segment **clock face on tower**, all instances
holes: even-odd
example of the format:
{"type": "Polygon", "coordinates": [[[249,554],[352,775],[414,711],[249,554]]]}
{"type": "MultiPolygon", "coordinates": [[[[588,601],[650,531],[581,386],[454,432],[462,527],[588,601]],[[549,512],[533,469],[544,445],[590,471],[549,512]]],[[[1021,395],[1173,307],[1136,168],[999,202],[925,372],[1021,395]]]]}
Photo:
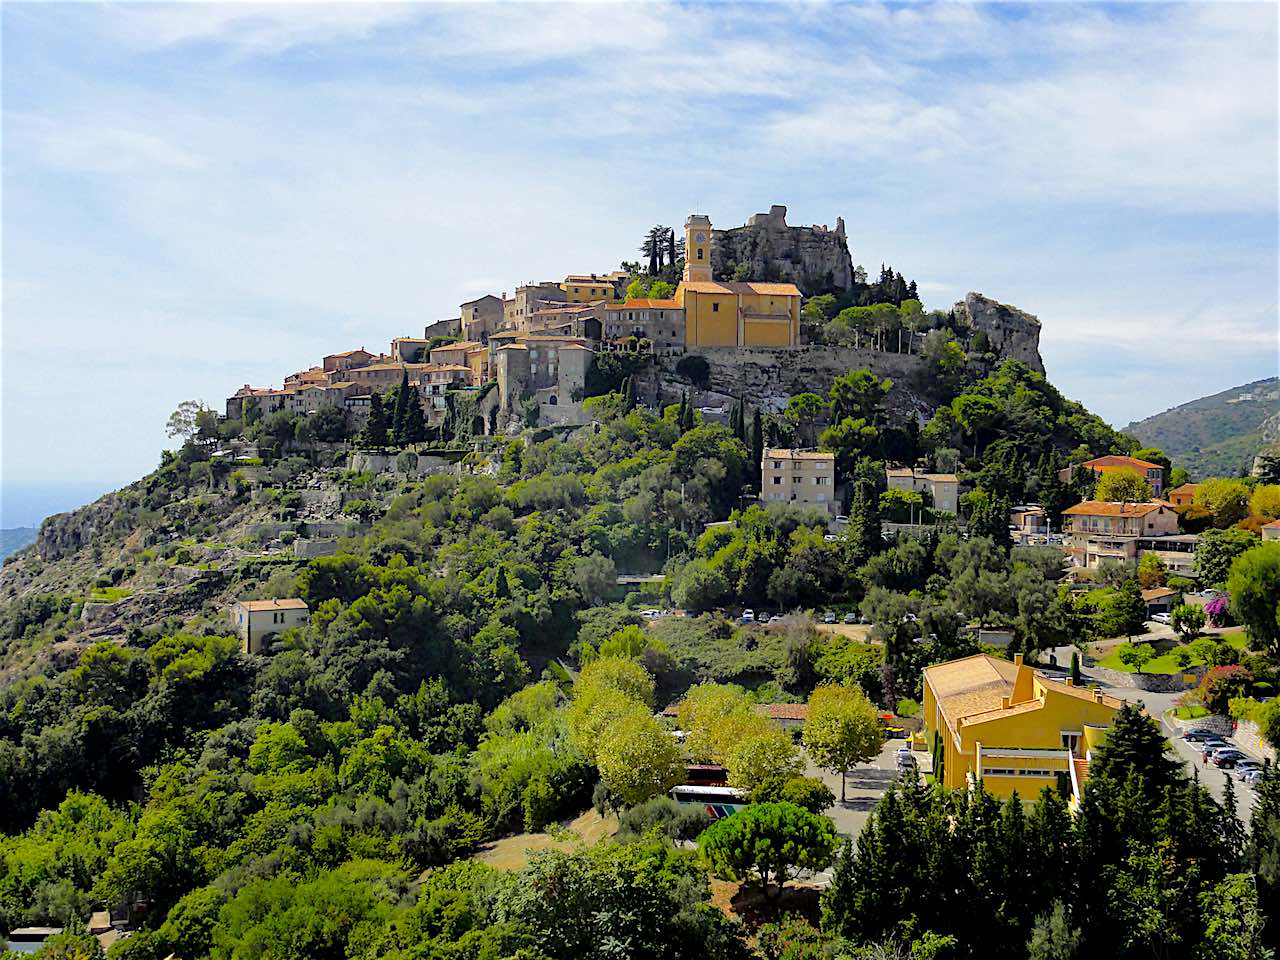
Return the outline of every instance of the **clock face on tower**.
{"type": "Polygon", "coordinates": [[[695,238],[696,242],[700,244],[705,242],[706,238],[706,234],[703,232],[699,232],[695,234],[695,238]]]}

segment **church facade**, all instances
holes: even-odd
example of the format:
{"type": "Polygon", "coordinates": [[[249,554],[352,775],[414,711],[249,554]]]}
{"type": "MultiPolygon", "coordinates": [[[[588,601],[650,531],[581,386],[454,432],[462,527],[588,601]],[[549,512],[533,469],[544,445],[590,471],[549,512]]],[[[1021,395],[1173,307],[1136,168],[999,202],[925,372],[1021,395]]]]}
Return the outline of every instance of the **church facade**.
{"type": "Polygon", "coordinates": [[[750,281],[717,281],[713,279],[711,222],[707,216],[694,214],[685,221],[686,256],[683,277],[673,297],[685,314],[685,342],[688,349],[707,347],[790,347],[799,344],[801,292],[794,284],[750,281]]]}

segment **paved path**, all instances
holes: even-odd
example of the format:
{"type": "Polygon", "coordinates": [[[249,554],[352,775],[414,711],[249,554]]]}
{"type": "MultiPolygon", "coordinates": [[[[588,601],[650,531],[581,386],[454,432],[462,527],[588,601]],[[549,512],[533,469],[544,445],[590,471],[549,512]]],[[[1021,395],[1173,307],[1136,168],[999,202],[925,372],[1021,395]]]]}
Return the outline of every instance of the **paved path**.
{"type": "MultiPolygon", "coordinates": [[[[879,800],[897,776],[895,753],[907,740],[899,738],[886,741],[880,753],[871,763],[854,768],[847,776],[846,801],[841,803],[841,776],[816,767],[806,756],[806,775],[819,778],[831,789],[836,798],[836,804],[825,813],[831,819],[842,836],[856,838],[879,800]]],[[[930,759],[928,755],[917,752],[915,756],[922,770],[927,769],[930,759]]]]}

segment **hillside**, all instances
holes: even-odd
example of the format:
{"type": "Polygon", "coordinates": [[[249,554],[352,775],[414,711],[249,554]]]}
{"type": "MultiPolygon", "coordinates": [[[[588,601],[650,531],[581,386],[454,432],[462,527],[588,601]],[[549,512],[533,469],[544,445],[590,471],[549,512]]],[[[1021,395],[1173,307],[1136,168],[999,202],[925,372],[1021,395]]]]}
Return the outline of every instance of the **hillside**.
{"type": "Polygon", "coordinates": [[[1280,406],[1280,378],[1270,378],[1246,384],[1186,403],[1124,427],[1122,431],[1137,438],[1145,445],[1160,447],[1177,464],[1185,467],[1195,480],[1215,475],[1235,475],[1249,470],[1254,457],[1264,442],[1264,421],[1275,417],[1280,406]]]}

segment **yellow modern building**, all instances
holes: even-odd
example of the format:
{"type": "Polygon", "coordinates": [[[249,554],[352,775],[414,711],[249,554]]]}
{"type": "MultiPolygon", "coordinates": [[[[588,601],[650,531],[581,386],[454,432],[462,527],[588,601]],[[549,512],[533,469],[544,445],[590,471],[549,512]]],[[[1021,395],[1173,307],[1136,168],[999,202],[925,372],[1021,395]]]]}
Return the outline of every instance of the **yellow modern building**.
{"type": "Polygon", "coordinates": [[[1089,751],[1101,741],[1123,701],[1098,692],[1043,676],[1024,663],[1020,654],[1011,662],[982,654],[929,667],[924,672],[923,715],[927,745],[932,746],[935,733],[940,738],[941,782],[949,788],[967,788],[980,778],[988,792],[1006,799],[1016,791],[1023,800],[1033,801],[1046,786],[1078,798],[1086,774],[1089,751]]]}
{"type": "Polygon", "coordinates": [[[674,299],[685,311],[686,348],[759,346],[764,347],[787,347],[799,344],[801,292],[794,284],[750,281],[714,281],[712,273],[712,233],[710,219],[704,215],[690,215],[685,224],[685,266],[682,281],[677,288],[674,299]]]}

